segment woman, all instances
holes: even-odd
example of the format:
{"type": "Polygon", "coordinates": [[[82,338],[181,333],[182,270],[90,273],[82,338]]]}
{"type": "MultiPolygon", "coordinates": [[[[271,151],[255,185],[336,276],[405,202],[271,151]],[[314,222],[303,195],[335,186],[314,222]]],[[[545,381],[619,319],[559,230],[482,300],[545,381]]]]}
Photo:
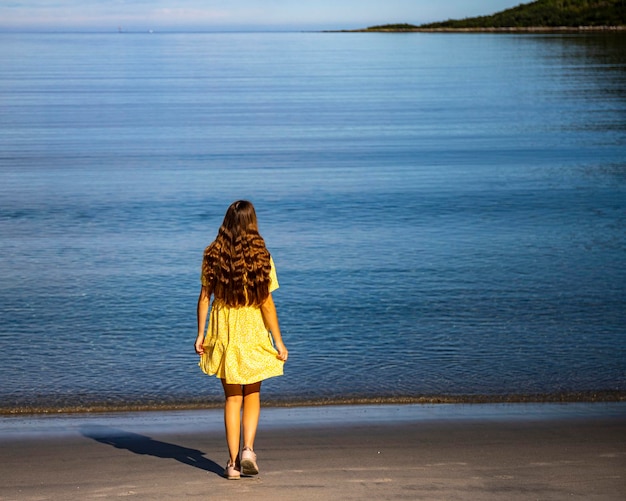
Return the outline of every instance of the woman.
{"type": "Polygon", "coordinates": [[[228,209],[216,238],[204,251],[201,280],[202,285],[199,296],[197,310],[198,333],[194,348],[201,357],[199,365],[206,374],[215,375],[221,379],[225,395],[225,409],[224,413],[226,436],[230,456],[223,475],[229,479],[238,479],[242,473],[248,475],[258,474],[254,444],[260,413],[260,390],[262,380],[283,374],[283,365],[289,354],[282,340],[276,310],[271,293],[279,287],[273,261],[258,230],[256,214],[253,205],[247,201],[240,200],[233,203],[228,209]],[[211,296],[213,297],[206,337],[205,332],[211,296]],[[243,427],[243,448],[240,456],[241,429],[243,427]]]}

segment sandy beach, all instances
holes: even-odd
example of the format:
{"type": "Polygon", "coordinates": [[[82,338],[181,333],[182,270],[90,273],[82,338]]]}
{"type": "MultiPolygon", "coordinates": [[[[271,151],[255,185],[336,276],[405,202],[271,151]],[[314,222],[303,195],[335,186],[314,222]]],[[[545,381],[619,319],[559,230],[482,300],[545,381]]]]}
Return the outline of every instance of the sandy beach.
{"type": "Polygon", "coordinates": [[[316,499],[414,499],[435,500],[468,499],[586,499],[626,499],[626,406],[622,403],[606,404],[547,404],[370,406],[264,409],[256,444],[261,475],[230,482],[221,477],[226,455],[220,410],[86,415],[6,417],[0,418],[0,500],[76,500],[126,498],[158,500],[199,499],[311,500],[316,499]]]}

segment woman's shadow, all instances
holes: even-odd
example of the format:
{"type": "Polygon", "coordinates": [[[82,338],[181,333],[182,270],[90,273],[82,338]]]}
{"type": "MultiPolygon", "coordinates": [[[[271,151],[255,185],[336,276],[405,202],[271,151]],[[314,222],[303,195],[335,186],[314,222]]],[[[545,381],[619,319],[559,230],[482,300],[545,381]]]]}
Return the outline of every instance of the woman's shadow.
{"type": "Polygon", "coordinates": [[[119,449],[125,449],[136,454],[148,455],[165,459],[172,459],[180,462],[221,476],[223,472],[223,468],[213,461],[205,457],[202,451],[156,440],[150,437],[101,425],[87,425],[80,428],[81,434],[86,437],[101,443],[113,446],[119,449]]]}

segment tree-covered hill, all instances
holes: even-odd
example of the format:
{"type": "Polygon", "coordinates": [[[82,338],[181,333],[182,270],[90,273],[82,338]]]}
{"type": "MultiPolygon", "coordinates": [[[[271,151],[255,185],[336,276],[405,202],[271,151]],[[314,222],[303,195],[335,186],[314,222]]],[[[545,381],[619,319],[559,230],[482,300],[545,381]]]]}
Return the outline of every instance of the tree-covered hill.
{"type": "Polygon", "coordinates": [[[524,4],[490,15],[421,25],[417,26],[405,24],[378,26],[370,27],[366,31],[413,31],[429,29],[476,29],[499,28],[553,28],[568,27],[577,28],[582,26],[589,27],[626,26],[626,0],[539,0],[524,4]]]}

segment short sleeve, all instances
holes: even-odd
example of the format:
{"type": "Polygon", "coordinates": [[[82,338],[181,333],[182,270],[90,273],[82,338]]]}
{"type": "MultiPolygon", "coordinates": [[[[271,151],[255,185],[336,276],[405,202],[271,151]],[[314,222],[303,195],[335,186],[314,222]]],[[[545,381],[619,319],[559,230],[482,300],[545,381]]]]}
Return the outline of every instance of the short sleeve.
{"type": "Polygon", "coordinates": [[[274,263],[272,258],[270,255],[270,263],[271,267],[270,272],[270,279],[269,292],[271,293],[275,290],[279,288],[279,283],[278,283],[276,271],[274,263]]]}

